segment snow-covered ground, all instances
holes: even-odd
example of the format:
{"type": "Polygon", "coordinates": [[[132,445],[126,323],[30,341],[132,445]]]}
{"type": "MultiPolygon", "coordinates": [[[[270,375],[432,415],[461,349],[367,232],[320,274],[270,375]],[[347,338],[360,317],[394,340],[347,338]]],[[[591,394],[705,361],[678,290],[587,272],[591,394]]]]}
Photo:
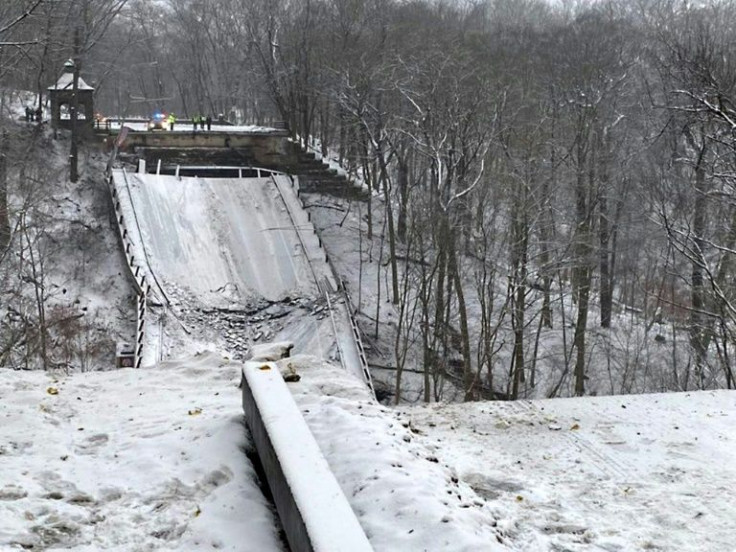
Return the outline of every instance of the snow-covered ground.
{"type": "Polygon", "coordinates": [[[701,392],[553,400],[437,405],[401,409],[401,417],[418,435],[417,440],[431,448],[441,461],[454,466],[460,478],[504,512],[504,532],[517,550],[600,550],[615,551],[654,550],[708,552],[736,551],[736,461],[736,391],[707,391],[701,392]]]}
{"type": "Polygon", "coordinates": [[[499,540],[515,551],[655,550],[705,552],[733,551],[736,532],[736,462],[736,392],[724,391],[535,401],[446,404],[388,409],[369,400],[362,388],[327,366],[315,366],[286,359],[281,364],[296,366],[302,381],[290,385],[315,436],[377,550],[494,550],[499,540]]]}
{"type": "Polygon", "coordinates": [[[240,366],[217,355],[206,354],[141,370],[125,369],[109,372],[74,373],[68,376],[45,373],[0,370],[0,550],[67,550],[90,551],[229,550],[261,552],[282,550],[272,512],[256,483],[254,471],[244,451],[250,444],[244,424],[239,389],[240,366]]]}
{"type": "MultiPolygon", "coordinates": [[[[376,551],[614,551],[731,552],[736,531],[736,465],[733,461],[736,439],[736,393],[726,391],[505,403],[444,404],[390,409],[373,401],[364,385],[337,365],[299,354],[279,362],[283,370],[296,371],[302,379],[289,385],[306,420],[376,551]]],[[[109,550],[281,550],[272,515],[254,480],[254,472],[243,450],[248,445],[237,386],[240,365],[210,353],[146,369],[53,376],[39,372],[0,371],[0,550],[13,550],[34,544],[34,549],[109,550]]]]}

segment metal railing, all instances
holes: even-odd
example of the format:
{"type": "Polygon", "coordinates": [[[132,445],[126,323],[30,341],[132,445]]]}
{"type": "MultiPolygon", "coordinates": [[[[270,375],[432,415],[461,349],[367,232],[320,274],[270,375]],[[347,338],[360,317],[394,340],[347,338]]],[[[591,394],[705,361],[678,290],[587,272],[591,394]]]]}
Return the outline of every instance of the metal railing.
{"type": "MultiPolygon", "coordinates": [[[[159,176],[162,172],[169,173],[173,171],[174,176],[181,177],[182,171],[196,173],[197,171],[213,173],[221,172],[224,173],[233,173],[233,176],[226,176],[233,179],[237,173],[237,178],[244,178],[244,174],[255,174],[257,178],[266,178],[278,175],[286,175],[280,171],[261,167],[245,166],[225,166],[219,165],[215,166],[203,165],[164,165],[159,158],[157,165],[155,174],[159,176]]],[[[247,178],[253,176],[245,176],[247,178]]]]}
{"type": "Polygon", "coordinates": [[[365,351],[362,340],[361,333],[356,321],[354,308],[351,298],[344,281],[341,278],[340,284],[346,303],[349,321],[352,329],[354,340],[358,349],[359,357],[364,376],[374,396],[375,396],[375,389],[374,389],[365,351]]]}
{"type": "MultiPolygon", "coordinates": [[[[359,327],[355,318],[353,304],[343,279],[338,279],[338,291],[341,291],[344,298],[348,319],[350,324],[353,337],[358,353],[359,360],[364,379],[375,397],[375,392],[363,344],[359,327]]],[[[307,217],[312,227],[313,233],[317,236],[320,249],[324,252],[324,258],[329,267],[331,272],[336,279],[337,277],[337,271],[328,254],[320,234],[318,230],[311,219],[311,214],[307,211],[307,217]]],[[[301,208],[306,211],[304,203],[300,193],[299,182],[289,174],[290,181],[299,201],[301,208]]],[[[334,319],[332,302],[327,291],[323,291],[326,296],[335,334],[337,334],[336,324],[334,319]]],[[[299,238],[306,255],[306,250],[301,235],[299,238]]],[[[299,234],[299,228],[294,224],[294,220],[291,214],[289,215],[299,234]]],[[[341,363],[345,369],[345,364],[342,360],[342,353],[341,356],[341,363]]]]}
{"type": "Polygon", "coordinates": [[[136,261],[126,222],[116,188],[114,184],[112,175],[108,175],[107,180],[113,204],[118,232],[123,248],[127,265],[134,282],[136,290],[136,330],[134,352],[134,367],[140,368],[142,360],[145,337],[145,332],[147,308],[147,298],[150,288],[145,275],[136,261]]]}

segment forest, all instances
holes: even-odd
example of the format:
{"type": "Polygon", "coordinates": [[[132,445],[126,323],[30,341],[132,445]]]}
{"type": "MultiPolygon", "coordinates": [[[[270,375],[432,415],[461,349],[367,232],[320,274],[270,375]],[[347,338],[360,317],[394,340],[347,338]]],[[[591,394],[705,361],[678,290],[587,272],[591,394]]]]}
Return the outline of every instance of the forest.
{"type": "MultiPolygon", "coordinates": [[[[220,114],[237,124],[285,124],[293,139],[333,159],[373,192],[360,219],[361,261],[379,264],[379,277],[370,282],[374,302],[356,296],[367,338],[389,335],[395,400],[399,402],[408,374],[418,375],[424,402],[445,398],[450,382],[461,400],[734,388],[736,217],[736,3],[731,1],[635,0],[567,1],[499,0],[4,0],[0,6],[0,77],[4,104],[19,91],[35,92],[37,105],[44,108],[46,87],[55,82],[66,59],[75,59],[86,82],[96,87],[96,108],[108,117],[145,116],[161,109],[184,117],[220,114]],[[380,311],[395,312],[391,328],[379,327],[380,311]]],[[[25,239],[8,196],[27,156],[8,153],[22,144],[5,120],[0,165],[0,267],[13,243],[25,239]]],[[[45,332],[40,308],[23,324],[5,310],[0,325],[0,366],[20,339],[41,341],[45,332]]],[[[31,285],[35,278],[20,279],[12,285],[31,285]]]]}

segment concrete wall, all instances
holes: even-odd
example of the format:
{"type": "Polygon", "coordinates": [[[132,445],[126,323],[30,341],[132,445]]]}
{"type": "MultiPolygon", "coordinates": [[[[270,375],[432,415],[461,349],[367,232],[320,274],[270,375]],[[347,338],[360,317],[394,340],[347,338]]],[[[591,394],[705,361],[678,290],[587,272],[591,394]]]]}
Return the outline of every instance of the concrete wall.
{"type": "Polygon", "coordinates": [[[262,466],[285,534],[289,543],[292,552],[313,552],[313,548],[305,525],[280,464],[272,442],[264,423],[250,386],[244,378],[242,389],[243,406],[247,422],[262,466]]]}
{"type": "Polygon", "coordinates": [[[311,433],[276,364],[268,362],[246,362],[243,371],[243,405],[247,421],[292,552],[372,552],[372,547],[311,433]]]}
{"type": "Polygon", "coordinates": [[[241,133],[218,130],[214,131],[193,133],[177,131],[145,132],[130,132],[125,143],[125,150],[135,152],[145,158],[148,166],[155,166],[160,158],[163,163],[202,164],[208,161],[214,164],[234,165],[235,161],[239,161],[238,165],[245,166],[249,165],[277,169],[286,165],[296,164],[298,160],[298,148],[288,140],[288,134],[280,131],[265,133],[241,133]]]}

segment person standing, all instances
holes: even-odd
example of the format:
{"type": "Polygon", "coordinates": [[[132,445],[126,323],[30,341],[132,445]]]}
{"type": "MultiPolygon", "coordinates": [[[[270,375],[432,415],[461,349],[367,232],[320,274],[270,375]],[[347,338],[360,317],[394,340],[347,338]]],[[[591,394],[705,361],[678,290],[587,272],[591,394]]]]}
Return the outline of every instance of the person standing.
{"type": "Polygon", "coordinates": [[[175,126],[176,118],[174,113],[170,113],[167,119],[170,131],[173,131],[175,126]]]}
{"type": "Polygon", "coordinates": [[[199,117],[197,115],[193,115],[192,117],[193,131],[196,132],[199,121],[199,117]]]}
{"type": "Polygon", "coordinates": [[[206,124],[208,132],[209,131],[211,130],[212,120],[212,119],[211,115],[207,115],[206,120],[206,124]]]}

